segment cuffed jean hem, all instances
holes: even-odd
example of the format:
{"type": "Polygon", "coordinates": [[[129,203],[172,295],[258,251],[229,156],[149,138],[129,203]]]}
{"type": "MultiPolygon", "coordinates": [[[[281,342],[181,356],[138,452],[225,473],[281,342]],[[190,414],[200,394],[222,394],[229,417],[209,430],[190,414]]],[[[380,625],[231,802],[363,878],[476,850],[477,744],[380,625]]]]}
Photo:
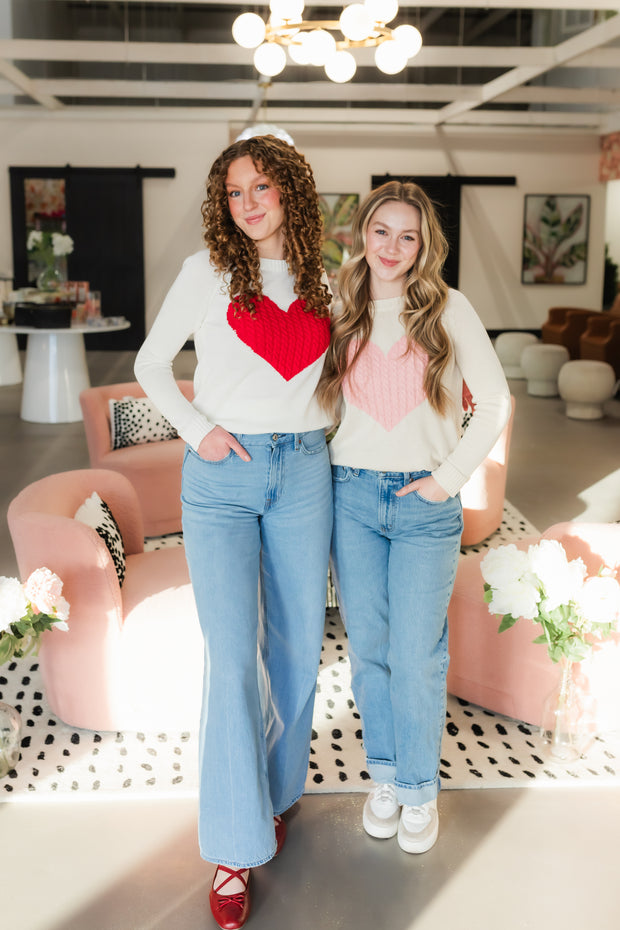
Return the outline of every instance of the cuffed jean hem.
{"type": "Polygon", "coordinates": [[[367,759],[367,769],[373,781],[379,784],[393,784],[396,790],[398,803],[410,806],[419,806],[435,799],[440,791],[440,781],[438,777],[426,782],[414,786],[400,782],[395,778],[396,764],[385,760],[367,759]]]}
{"type": "Polygon", "coordinates": [[[223,859],[218,859],[200,851],[201,858],[211,864],[228,866],[237,869],[251,869],[262,865],[270,861],[275,857],[277,847],[277,843],[274,839],[274,848],[271,855],[248,863],[239,861],[223,859]]]}

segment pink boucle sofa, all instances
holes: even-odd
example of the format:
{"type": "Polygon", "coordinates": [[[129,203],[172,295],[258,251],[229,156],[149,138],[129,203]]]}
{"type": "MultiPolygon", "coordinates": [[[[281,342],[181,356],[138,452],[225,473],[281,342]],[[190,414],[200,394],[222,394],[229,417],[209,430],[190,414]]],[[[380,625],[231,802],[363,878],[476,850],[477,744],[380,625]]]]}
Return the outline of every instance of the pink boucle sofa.
{"type": "MultiPolygon", "coordinates": [[[[91,467],[109,469],[125,475],[135,488],[141,508],[146,536],[157,536],[181,531],[181,471],[185,444],[182,439],[175,439],[141,444],[113,450],[111,446],[109,399],[118,400],[128,396],[144,397],[145,393],[137,382],[127,382],[88,388],[81,393],[80,398],[91,467]]],[[[188,399],[193,400],[193,383],[189,381],[178,381],[180,389],[188,399]]]]}
{"type": "Polygon", "coordinates": [[[52,711],[68,725],[96,730],[178,731],[196,727],[201,703],[203,645],[183,546],[145,552],[142,516],[136,492],[127,478],[110,470],[88,469],[50,475],[24,488],[8,508],[8,522],[22,580],[36,568],[47,567],[63,580],[63,593],[70,605],[69,632],[51,631],[43,635],[39,659],[46,698],[52,711]],[[126,554],[126,574],[122,588],[106,544],[94,529],[73,519],[76,510],[94,490],[108,504],[120,528],[126,554]]]}
{"type": "MultiPolygon", "coordinates": [[[[448,611],[450,664],[448,671],[447,685],[449,693],[488,709],[530,724],[540,725],[543,703],[559,678],[559,667],[550,661],[545,646],[531,642],[540,632],[540,625],[521,619],[509,630],[498,634],[499,620],[491,614],[483,600],[483,581],[479,566],[487,550],[460,559],[454,590],[448,611]]],[[[620,729],[620,632],[596,645],[592,656],[579,664],[578,671],[589,699],[589,707],[599,732],[620,729]]],[[[567,522],[551,526],[542,535],[514,541],[523,550],[543,539],[557,539],[562,543],[569,559],[582,558],[591,574],[596,574],[603,563],[615,570],[620,578],[620,524],[594,524],[567,522]]]]}

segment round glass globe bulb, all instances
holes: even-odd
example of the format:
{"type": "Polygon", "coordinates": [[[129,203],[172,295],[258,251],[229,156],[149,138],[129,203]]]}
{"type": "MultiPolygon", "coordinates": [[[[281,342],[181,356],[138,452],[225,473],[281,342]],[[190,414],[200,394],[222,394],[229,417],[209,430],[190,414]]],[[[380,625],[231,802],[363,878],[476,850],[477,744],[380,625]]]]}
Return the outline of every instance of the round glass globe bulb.
{"type": "Polygon", "coordinates": [[[330,33],[322,29],[316,29],[309,33],[305,44],[310,64],[317,66],[325,65],[327,61],[336,51],[336,41],[330,33]]]}
{"type": "Polygon", "coordinates": [[[295,38],[295,42],[288,45],[288,52],[289,56],[294,63],[301,65],[306,65],[310,63],[309,53],[307,45],[307,41],[309,37],[309,33],[305,32],[298,32],[295,38]]]}
{"type": "Polygon", "coordinates": [[[304,7],[304,0],[270,0],[269,7],[272,14],[278,19],[286,20],[290,22],[300,22],[302,18],[304,7]]]}
{"type": "Polygon", "coordinates": [[[395,41],[405,49],[408,58],[411,58],[418,54],[422,46],[422,37],[419,31],[416,27],[406,24],[396,27],[393,32],[393,40],[395,41]]]}
{"type": "Polygon", "coordinates": [[[345,50],[335,52],[325,64],[325,73],[330,80],[336,83],[343,83],[349,81],[354,76],[357,66],[354,56],[345,50]]]}
{"type": "Polygon", "coordinates": [[[375,53],[375,62],[380,71],[386,74],[395,74],[401,72],[407,66],[407,55],[403,47],[393,40],[386,40],[377,47],[375,53]]]}
{"type": "Polygon", "coordinates": [[[361,41],[369,36],[373,28],[373,23],[369,14],[363,4],[359,3],[354,3],[344,8],[339,19],[339,23],[341,30],[345,37],[352,41],[361,41]]]}
{"type": "Polygon", "coordinates": [[[391,22],[397,14],[399,9],[398,0],[364,0],[364,5],[369,15],[373,22],[378,22],[384,24],[391,22]]]}
{"type": "Polygon", "coordinates": [[[255,48],[263,42],[266,28],[265,23],[256,13],[243,13],[235,19],[232,28],[232,34],[236,43],[245,48],[255,48]]]}
{"type": "Polygon", "coordinates": [[[282,46],[271,43],[264,43],[255,50],[254,57],[254,63],[256,68],[260,74],[270,77],[277,75],[283,70],[286,64],[286,55],[282,46]]]}

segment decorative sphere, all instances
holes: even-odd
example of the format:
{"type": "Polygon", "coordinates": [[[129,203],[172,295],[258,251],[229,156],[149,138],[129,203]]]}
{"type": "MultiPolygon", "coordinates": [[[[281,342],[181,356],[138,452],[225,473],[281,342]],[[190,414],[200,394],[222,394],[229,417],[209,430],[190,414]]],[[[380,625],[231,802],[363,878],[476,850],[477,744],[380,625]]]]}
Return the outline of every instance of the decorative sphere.
{"type": "Polygon", "coordinates": [[[281,46],[274,43],[264,43],[257,48],[254,54],[254,63],[256,68],[260,74],[270,77],[274,76],[282,72],[286,64],[286,55],[284,50],[281,46]]]}
{"type": "Polygon", "coordinates": [[[277,19],[286,20],[290,22],[300,22],[302,18],[304,7],[304,0],[270,0],[269,7],[271,12],[277,19]]]}
{"type": "Polygon", "coordinates": [[[377,22],[385,24],[393,20],[397,14],[399,9],[398,0],[364,0],[364,5],[373,22],[377,22]]]}
{"type": "Polygon", "coordinates": [[[401,72],[407,66],[407,54],[403,47],[393,40],[386,40],[377,47],[375,53],[375,62],[380,71],[386,74],[395,74],[401,72]]]}
{"type": "Polygon", "coordinates": [[[419,31],[416,27],[406,24],[396,27],[393,32],[393,40],[395,41],[405,49],[408,58],[411,58],[418,54],[422,46],[422,37],[419,31]]]}
{"type": "Polygon", "coordinates": [[[305,43],[310,64],[318,66],[323,66],[336,51],[336,42],[333,36],[325,30],[321,29],[316,29],[309,33],[305,43]]]}
{"type": "Polygon", "coordinates": [[[343,9],[339,19],[340,28],[346,38],[352,41],[360,41],[367,38],[373,30],[374,23],[364,5],[360,3],[353,3],[343,9]]]}
{"type": "Polygon", "coordinates": [[[349,81],[354,76],[357,66],[354,56],[349,52],[344,50],[338,51],[325,63],[325,72],[328,78],[336,83],[343,83],[349,81]]]}
{"type": "Polygon", "coordinates": [[[294,63],[301,65],[306,65],[310,63],[309,52],[307,43],[310,33],[303,31],[305,32],[298,32],[295,38],[295,42],[288,45],[288,50],[289,56],[294,63]]]}
{"type": "Polygon", "coordinates": [[[235,41],[241,46],[245,48],[255,48],[263,42],[265,35],[266,26],[264,21],[255,13],[243,13],[235,19],[232,28],[232,34],[235,41]]]}

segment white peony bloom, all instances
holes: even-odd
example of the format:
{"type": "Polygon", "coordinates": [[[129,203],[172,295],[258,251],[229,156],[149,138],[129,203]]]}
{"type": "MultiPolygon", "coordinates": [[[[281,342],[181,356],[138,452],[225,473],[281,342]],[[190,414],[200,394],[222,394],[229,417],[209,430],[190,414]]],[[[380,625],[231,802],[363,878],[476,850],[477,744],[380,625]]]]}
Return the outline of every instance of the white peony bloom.
{"type": "Polygon", "coordinates": [[[68,255],[73,252],[74,244],[71,236],[55,232],[52,235],[52,249],[55,256],[60,257],[68,255]]]}
{"type": "Polygon", "coordinates": [[[586,566],[580,558],[569,562],[563,547],[557,540],[542,540],[539,544],[529,547],[528,553],[531,571],[535,574],[540,581],[544,589],[544,605],[546,610],[550,611],[561,605],[565,605],[576,599],[582,587],[586,572],[586,566]]]}
{"type": "Polygon", "coordinates": [[[481,563],[481,572],[484,579],[492,588],[500,588],[520,579],[529,571],[529,563],[527,553],[519,549],[512,543],[489,551],[481,563]]]}
{"type": "Polygon", "coordinates": [[[576,600],[580,614],[591,623],[606,623],[617,624],[620,617],[620,585],[615,578],[607,576],[596,576],[586,580],[582,587],[576,600]]]}
{"type": "Polygon", "coordinates": [[[8,631],[11,623],[15,623],[25,616],[28,608],[28,601],[26,597],[22,586],[18,579],[2,576],[0,579],[0,631],[8,631]]]}
{"type": "Polygon", "coordinates": [[[513,580],[506,583],[498,590],[493,589],[493,597],[488,606],[491,613],[499,615],[511,614],[514,618],[521,617],[528,619],[537,618],[540,595],[538,588],[533,582],[526,577],[521,580],[513,580]]]}

